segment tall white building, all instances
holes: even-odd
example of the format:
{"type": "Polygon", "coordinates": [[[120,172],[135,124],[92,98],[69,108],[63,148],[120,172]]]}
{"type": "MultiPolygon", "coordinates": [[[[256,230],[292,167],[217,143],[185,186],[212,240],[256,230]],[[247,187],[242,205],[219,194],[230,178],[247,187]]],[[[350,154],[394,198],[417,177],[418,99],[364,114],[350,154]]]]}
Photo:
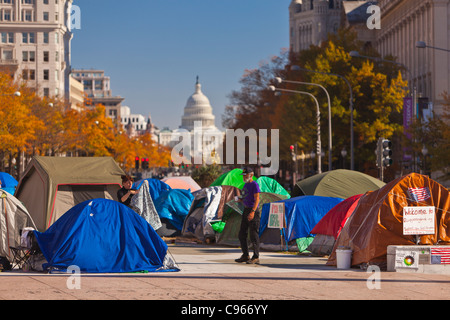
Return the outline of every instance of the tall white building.
{"type": "Polygon", "coordinates": [[[90,69],[72,69],[72,77],[83,84],[84,92],[93,106],[100,104],[104,105],[106,110],[106,116],[110,117],[111,119],[120,121],[121,108],[121,104],[124,100],[124,98],[117,96],[113,96],[111,88],[110,77],[105,75],[104,70],[90,69]]]}
{"type": "Polygon", "coordinates": [[[0,70],[9,73],[17,80],[26,80],[29,86],[36,89],[39,95],[51,97],[55,96],[69,99],[70,91],[71,41],[73,34],[67,24],[73,0],[0,0],[0,70]]]}

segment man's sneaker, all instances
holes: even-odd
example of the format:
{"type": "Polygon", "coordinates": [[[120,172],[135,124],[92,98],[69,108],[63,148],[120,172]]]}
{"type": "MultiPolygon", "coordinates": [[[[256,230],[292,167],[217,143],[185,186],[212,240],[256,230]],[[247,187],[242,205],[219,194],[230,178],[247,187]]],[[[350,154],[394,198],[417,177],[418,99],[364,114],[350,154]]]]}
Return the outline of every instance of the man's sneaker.
{"type": "Polygon", "coordinates": [[[247,261],[245,262],[248,264],[260,264],[260,262],[259,258],[253,258],[247,261]]]}
{"type": "Polygon", "coordinates": [[[238,259],[235,259],[235,263],[236,262],[240,263],[247,262],[249,261],[249,257],[247,256],[242,256],[238,259]]]}

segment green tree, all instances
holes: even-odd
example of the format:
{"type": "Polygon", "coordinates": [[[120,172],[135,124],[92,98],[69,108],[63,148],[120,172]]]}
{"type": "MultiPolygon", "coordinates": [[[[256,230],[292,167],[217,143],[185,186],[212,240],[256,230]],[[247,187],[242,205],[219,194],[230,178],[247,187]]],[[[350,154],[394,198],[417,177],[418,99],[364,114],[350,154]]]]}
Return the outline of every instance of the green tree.
{"type": "Polygon", "coordinates": [[[201,166],[201,167],[194,169],[191,175],[192,178],[203,188],[208,187],[222,174],[222,170],[221,166],[217,165],[213,165],[201,166]]]}

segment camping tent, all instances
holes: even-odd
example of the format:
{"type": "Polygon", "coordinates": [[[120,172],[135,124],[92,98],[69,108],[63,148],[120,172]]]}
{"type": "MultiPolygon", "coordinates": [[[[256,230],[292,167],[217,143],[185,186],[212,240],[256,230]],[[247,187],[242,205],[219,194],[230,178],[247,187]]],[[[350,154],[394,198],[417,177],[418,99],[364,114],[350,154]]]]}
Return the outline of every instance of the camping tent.
{"type": "Polygon", "coordinates": [[[82,272],[93,273],[114,273],[147,271],[151,272],[158,271],[179,271],[175,263],[168,252],[168,247],[147,222],[130,208],[116,201],[105,199],[95,199],[80,203],[68,211],[59,219],[44,233],[35,231],[35,235],[40,248],[48,263],[44,265],[45,269],[49,268],[63,271],[73,265],[78,266],[82,272]]]}
{"type": "Polygon", "coordinates": [[[143,179],[138,181],[133,184],[132,188],[135,189],[139,189],[144,182],[145,181],[147,181],[150,195],[153,201],[155,201],[159,196],[162,192],[171,190],[172,189],[169,185],[162,181],[157,179],[151,178],[147,179],[143,179]]]}
{"type": "Polygon", "coordinates": [[[0,180],[1,184],[0,188],[5,191],[13,195],[14,195],[16,188],[18,184],[18,181],[13,177],[9,174],[4,172],[0,172],[0,180]]]}
{"type": "Polygon", "coordinates": [[[184,221],[189,212],[192,203],[195,198],[189,190],[181,189],[173,189],[168,191],[163,192],[154,203],[157,212],[161,220],[162,227],[157,230],[158,234],[161,236],[167,236],[167,237],[180,235],[184,221]]]}
{"type": "MultiPolygon", "coordinates": [[[[245,183],[243,179],[243,176],[241,175],[243,171],[242,169],[237,168],[223,174],[213,182],[210,186],[210,187],[217,186],[222,186],[224,185],[238,187],[236,188],[242,189],[245,183]]],[[[256,177],[253,177],[253,180],[256,180],[256,177]]]]}
{"type": "Polygon", "coordinates": [[[194,193],[194,201],[193,201],[188,214],[184,222],[182,233],[183,236],[193,236],[200,240],[213,239],[215,238],[215,232],[210,223],[216,221],[221,221],[226,209],[225,204],[234,199],[235,196],[241,196],[241,190],[232,186],[223,185],[225,186],[219,186],[204,188],[194,193]]]}
{"type": "MultiPolygon", "coordinates": [[[[223,174],[212,183],[211,186],[220,186],[224,185],[236,187],[242,190],[245,184],[242,174],[243,170],[238,168],[237,168],[223,174]]],[[[274,193],[284,195],[290,197],[289,193],[274,179],[266,176],[262,176],[257,179],[254,175],[253,180],[257,182],[260,188],[261,192],[274,193]]]]}
{"type": "MultiPolygon", "coordinates": [[[[284,204],[285,231],[285,241],[288,243],[297,239],[308,238],[312,238],[311,232],[314,227],[326,214],[326,213],[343,200],[344,199],[339,198],[315,196],[303,196],[277,201],[275,202],[284,204]]],[[[267,243],[268,244],[279,243],[280,233],[280,229],[269,228],[269,216],[271,203],[267,203],[263,205],[261,216],[260,233],[261,244],[267,243]]]]}
{"type": "Polygon", "coordinates": [[[349,170],[339,169],[318,174],[297,182],[291,195],[293,197],[308,195],[312,195],[330,197],[336,197],[346,199],[354,195],[361,194],[370,191],[376,190],[384,186],[385,183],[375,178],[360,172],[349,170]]]}
{"type": "MultiPolygon", "coordinates": [[[[225,204],[231,209],[228,213],[227,211],[226,217],[223,218],[225,225],[222,232],[216,234],[216,243],[224,245],[239,246],[240,244],[238,237],[239,232],[242,218],[243,211],[243,207],[242,203],[237,202],[233,200],[225,204]]],[[[273,193],[261,192],[260,195],[260,201],[259,208],[262,212],[262,206],[266,203],[274,202],[288,198],[286,195],[277,194],[273,193]]]]}
{"type": "Polygon", "coordinates": [[[447,189],[427,176],[412,173],[405,176],[395,179],[379,190],[366,194],[360,199],[357,207],[341,231],[327,263],[329,265],[336,265],[335,249],[340,246],[350,247],[353,251],[351,265],[374,264],[384,267],[387,261],[387,245],[416,245],[415,235],[403,235],[403,207],[416,207],[431,206],[435,208],[435,233],[421,236],[419,244],[428,245],[450,244],[450,195],[447,189]]]}
{"type": "Polygon", "coordinates": [[[359,199],[364,195],[356,195],[346,199],[331,209],[319,222],[310,233],[316,236],[308,248],[308,251],[318,255],[327,255],[331,254],[335,242],[340,232],[344,226],[347,220],[351,215],[357,206],[359,199]]]}
{"type": "Polygon", "coordinates": [[[174,176],[176,177],[172,177],[164,178],[162,181],[166,183],[168,185],[173,189],[182,189],[189,190],[193,192],[200,190],[201,188],[196,181],[191,178],[193,177],[187,176],[174,176]]]}
{"type": "Polygon", "coordinates": [[[39,231],[45,231],[65,212],[77,204],[89,199],[102,198],[117,200],[117,192],[121,187],[121,175],[125,174],[111,157],[47,157],[35,156],[28,165],[18,185],[15,195],[28,209],[39,231]]]}
{"type": "Polygon", "coordinates": [[[257,178],[256,182],[257,182],[260,188],[261,192],[272,193],[279,194],[285,196],[285,198],[290,198],[290,194],[274,179],[266,176],[262,176],[258,178],[257,178]]]}
{"type": "Polygon", "coordinates": [[[32,219],[27,210],[17,198],[1,189],[0,190],[0,203],[1,207],[0,212],[0,257],[6,257],[11,263],[13,256],[10,247],[16,248],[21,246],[21,232],[26,228],[30,228],[37,229],[32,219]]]}

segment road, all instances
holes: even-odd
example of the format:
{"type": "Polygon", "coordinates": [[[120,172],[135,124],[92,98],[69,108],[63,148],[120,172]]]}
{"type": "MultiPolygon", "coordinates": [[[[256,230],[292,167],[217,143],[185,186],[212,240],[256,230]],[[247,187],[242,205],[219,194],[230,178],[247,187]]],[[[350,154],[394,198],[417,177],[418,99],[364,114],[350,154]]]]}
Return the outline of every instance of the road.
{"type": "Polygon", "coordinates": [[[181,312],[179,308],[192,307],[195,301],[232,301],[295,300],[420,300],[446,300],[450,298],[450,276],[435,274],[396,273],[392,272],[370,273],[357,269],[341,270],[325,265],[326,258],[278,252],[261,252],[261,265],[250,265],[234,263],[234,259],[240,257],[240,249],[234,248],[186,243],[169,245],[169,250],[181,270],[176,272],[117,274],[90,274],[79,277],[65,274],[48,274],[17,271],[0,273],[0,299],[13,300],[155,300],[173,301],[178,300],[176,312],[181,312]]]}

